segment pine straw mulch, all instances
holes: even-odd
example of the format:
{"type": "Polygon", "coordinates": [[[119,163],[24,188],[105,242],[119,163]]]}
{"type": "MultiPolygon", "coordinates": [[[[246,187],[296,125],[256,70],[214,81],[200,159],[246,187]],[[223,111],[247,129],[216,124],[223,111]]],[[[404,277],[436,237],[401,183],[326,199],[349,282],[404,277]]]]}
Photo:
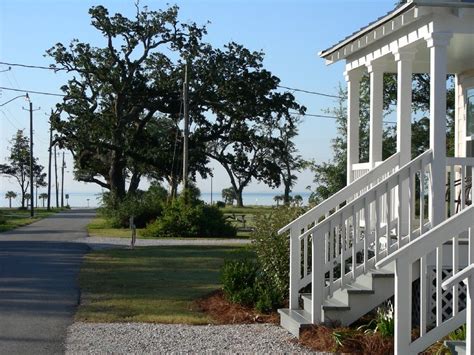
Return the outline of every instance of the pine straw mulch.
{"type": "MultiPolygon", "coordinates": [[[[384,338],[379,334],[369,334],[349,328],[333,326],[319,326],[315,326],[302,330],[299,341],[303,345],[315,351],[331,352],[355,354],[365,354],[382,355],[393,354],[393,338],[384,338]],[[342,346],[338,345],[333,333],[343,334],[342,346]]],[[[241,324],[268,323],[279,324],[279,316],[276,312],[269,314],[260,314],[251,308],[232,303],[225,298],[222,290],[218,290],[196,301],[197,308],[209,315],[216,324],[241,324]]]]}
{"type": "Polygon", "coordinates": [[[210,316],[216,324],[241,324],[264,323],[270,323],[279,324],[279,316],[276,312],[269,314],[260,314],[251,308],[232,303],[225,298],[222,290],[218,290],[196,301],[196,304],[199,309],[210,316]]]}
{"type": "Polygon", "coordinates": [[[354,354],[361,354],[382,355],[393,354],[393,338],[384,338],[378,333],[369,334],[349,328],[341,327],[331,327],[319,325],[302,330],[299,341],[304,345],[316,351],[331,352],[354,354]],[[342,346],[336,342],[335,333],[343,335],[341,341],[342,346]]]}

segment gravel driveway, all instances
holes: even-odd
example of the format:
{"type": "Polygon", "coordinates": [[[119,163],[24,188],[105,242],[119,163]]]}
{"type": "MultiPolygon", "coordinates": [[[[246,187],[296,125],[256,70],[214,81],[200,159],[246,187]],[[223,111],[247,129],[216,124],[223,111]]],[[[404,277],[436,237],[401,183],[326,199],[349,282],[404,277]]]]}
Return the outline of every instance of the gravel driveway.
{"type": "Polygon", "coordinates": [[[293,337],[285,330],[278,326],[270,324],[235,325],[218,325],[196,326],[166,324],[124,323],[114,323],[110,324],[98,323],[79,323],[74,324],[69,328],[66,344],[66,354],[99,354],[112,353],[116,354],[185,353],[204,353],[208,354],[235,353],[310,353],[307,349],[296,344],[293,337]]]}

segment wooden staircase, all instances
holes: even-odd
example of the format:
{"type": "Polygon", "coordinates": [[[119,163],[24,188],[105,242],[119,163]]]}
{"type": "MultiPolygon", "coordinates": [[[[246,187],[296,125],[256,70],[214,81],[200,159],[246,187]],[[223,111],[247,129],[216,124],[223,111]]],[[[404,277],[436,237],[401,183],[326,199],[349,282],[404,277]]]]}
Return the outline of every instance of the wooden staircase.
{"type": "MultiPolygon", "coordinates": [[[[344,288],[334,292],[333,296],[326,299],[322,305],[324,323],[334,324],[349,325],[356,321],[365,314],[393,296],[394,292],[394,271],[389,267],[380,270],[372,269],[365,274],[359,276],[356,281],[344,288]]],[[[312,325],[311,307],[312,297],[311,293],[303,293],[299,295],[304,308],[295,310],[287,309],[279,309],[281,325],[299,338],[300,330],[308,326],[312,325]]]]}
{"type": "MultiPolygon", "coordinates": [[[[402,167],[398,166],[400,156],[394,155],[334,195],[281,229],[279,233],[287,233],[290,241],[290,280],[289,309],[280,309],[281,325],[298,337],[302,329],[311,325],[327,323],[332,324],[350,325],[391,297],[395,299],[394,311],[396,328],[395,339],[395,353],[400,354],[418,353],[461,325],[466,316],[466,310],[456,303],[452,303],[452,310],[445,312],[443,307],[447,302],[441,286],[446,277],[461,268],[460,257],[469,251],[469,263],[474,264],[474,207],[467,206],[472,193],[465,190],[462,184],[470,174],[474,174],[474,158],[446,158],[446,177],[447,183],[446,202],[434,204],[432,188],[433,152],[428,150],[402,167]],[[412,312],[419,312],[415,315],[421,331],[419,339],[411,341],[412,312]],[[432,215],[436,211],[438,223],[433,229],[431,221],[432,215]],[[419,289],[412,295],[413,281],[418,280],[419,289]],[[462,185],[457,189],[455,182],[459,177],[462,185]],[[434,308],[436,322],[431,323],[431,317],[434,308]],[[460,196],[458,205],[456,209],[456,195],[460,196]],[[435,299],[435,307],[427,304],[435,299]],[[446,222],[439,224],[443,214],[446,222]],[[431,207],[430,214],[426,210],[426,206],[431,207]],[[466,235],[470,236],[466,248],[466,235]],[[412,304],[418,305],[419,309],[413,308],[412,304]]],[[[458,300],[459,290],[455,284],[450,286],[453,300],[458,300]]],[[[472,294],[474,294],[474,275],[472,277],[472,294]]]]}

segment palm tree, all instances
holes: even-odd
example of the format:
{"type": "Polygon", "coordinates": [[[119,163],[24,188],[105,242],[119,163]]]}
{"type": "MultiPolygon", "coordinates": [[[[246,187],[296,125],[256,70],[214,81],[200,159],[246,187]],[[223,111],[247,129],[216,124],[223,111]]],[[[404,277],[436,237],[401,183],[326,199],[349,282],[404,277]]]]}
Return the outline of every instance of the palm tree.
{"type": "Polygon", "coordinates": [[[42,206],[44,209],[45,205],[45,201],[48,197],[48,194],[46,193],[42,193],[39,195],[39,199],[42,199],[42,206]]]}
{"type": "MultiPolygon", "coordinates": [[[[31,197],[31,194],[29,193],[25,193],[24,195],[24,199],[26,203],[26,207],[30,206],[30,203],[32,203],[32,201],[30,201],[31,197]]],[[[23,205],[22,208],[24,207],[23,205]]]]}
{"type": "Polygon", "coordinates": [[[284,200],[284,196],[282,195],[275,195],[277,196],[273,196],[275,197],[273,198],[276,203],[277,203],[277,207],[278,207],[280,202],[284,200]]]}
{"type": "Polygon", "coordinates": [[[6,191],[5,198],[8,199],[9,199],[9,208],[13,207],[11,206],[12,202],[12,199],[14,199],[18,196],[17,195],[14,191],[8,191],[7,193],[6,191]]]}

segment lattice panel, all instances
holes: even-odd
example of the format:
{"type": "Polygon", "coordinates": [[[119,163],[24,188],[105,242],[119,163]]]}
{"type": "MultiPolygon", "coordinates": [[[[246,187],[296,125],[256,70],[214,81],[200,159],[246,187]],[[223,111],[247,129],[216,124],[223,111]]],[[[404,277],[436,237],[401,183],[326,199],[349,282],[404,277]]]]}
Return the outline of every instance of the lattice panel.
{"type": "MultiPolygon", "coordinates": [[[[430,289],[428,293],[429,294],[428,305],[429,314],[428,317],[428,324],[432,325],[436,323],[436,269],[433,267],[427,270],[429,281],[429,285],[430,289]]],[[[451,289],[442,292],[442,296],[443,320],[449,319],[452,315],[453,298],[452,294],[451,289]]],[[[466,286],[461,282],[458,291],[458,307],[459,311],[465,309],[466,305],[466,286]]],[[[452,270],[451,268],[443,268],[442,272],[443,280],[451,276],[452,270]]]]}

